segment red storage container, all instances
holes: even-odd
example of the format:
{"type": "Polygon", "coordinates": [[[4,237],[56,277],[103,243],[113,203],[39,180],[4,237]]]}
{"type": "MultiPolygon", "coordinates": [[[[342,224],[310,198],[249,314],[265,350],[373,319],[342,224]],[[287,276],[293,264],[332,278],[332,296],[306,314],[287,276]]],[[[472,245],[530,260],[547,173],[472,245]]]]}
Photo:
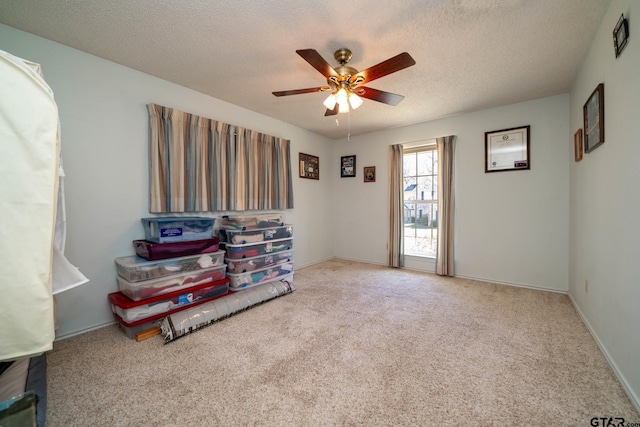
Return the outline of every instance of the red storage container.
{"type": "MultiPolygon", "coordinates": [[[[119,315],[114,312],[113,315],[119,326],[126,334],[130,339],[135,339],[137,334],[159,326],[162,320],[168,315],[182,311],[216,299],[224,296],[230,294],[229,290],[217,296],[200,300],[188,305],[182,305],[172,310],[139,320],[132,322],[125,322],[119,315]]],[[[109,299],[112,304],[116,303],[122,306],[142,303],[143,304],[148,303],[149,300],[139,301],[132,301],[118,292],[109,294],[109,299]]],[[[229,279],[225,279],[216,282],[228,289],[229,279]]]]}
{"type": "Polygon", "coordinates": [[[163,243],[156,243],[144,240],[134,240],[133,244],[137,255],[148,260],[156,260],[200,254],[214,252],[218,252],[220,240],[217,236],[210,239],[163,243]]]}
{"type": "Polygon", "coordinates": [[[108,295],[108,299],[112,306],[112,311],[118,315],[123,321],[130,323],[142,320],[180,308],[192,305],[203,300],[207,300],[227,294],[229,289],[230,278],[225,278],[217,281],[188,288],[138,301],[133,301],[125,295],[120,292],[115,292],[108,295]]]}

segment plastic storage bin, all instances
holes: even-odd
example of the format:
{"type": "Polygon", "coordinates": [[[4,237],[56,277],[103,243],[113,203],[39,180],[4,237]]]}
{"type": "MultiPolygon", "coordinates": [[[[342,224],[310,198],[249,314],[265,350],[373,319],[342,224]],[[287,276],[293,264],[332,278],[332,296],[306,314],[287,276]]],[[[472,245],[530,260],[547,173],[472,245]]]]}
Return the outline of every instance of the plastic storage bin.
{"type": "Polygon", "coordinates": [[[292,237],[293,233],[293,227],[290,225],[283,225],[285,226],[264,227],[248,230],[241,230],[220,228],[219,232],[221,241],[226,243],[239,244],[253,243],[272,240],[292,237]]]}
{"type": "Polygon", "coordinates": [[[219,250],[220,239],[216,236],[208,239],[189,241],[165,243],[156,243],[143,240],[134,240],[133,243],[137,255],[148,260],[156,260],[207,253],[215,252],[219,250]]]}
{"type": "Polygon", "coordinates": [[[142,218],[141,220],[144,226],[145,234],[145,240],[157,243],[163,243],[184,241],[208,239],[212,237],[215,218],[199,217],[152,217],[150,218],[142,218]]]}
{"type": "Polygon", "coordinates": [[[131,323],[150,318],[159,314],[165,314],[178,308],[190,306],[200,301],[203,302],[222,296],[228,293],[230,279],[226,278],[221,280],[207,284],[201,285],[139,301],[132,301],[120,292],[115,292],[108,295],[109,302],[111,303],[112,312],[118,315],[124,322],[131,323]]]}
{"type": "Polygon", "coordinates": [[[227,264],[227,273],[238,274],[255,271],[263,268],[280,264],[293,262],[293,251],[285,251],[241,259],[225,259],[225,263],[227,264]]]}
{"type": "Polygon", "coordinates": [[[243,244],[238,245],[229,243],[225,243],[224,246],[228,259],[239,259],[255,257],[255,256],[268,254],[285,251],[289,251],[293,249],[293,238],[289,238],[287,239],[277,239],[266,242],[243,244]]]}
{"type": "Polygon", "coordinates": [[[245,230],[285,225],[282,214],[276,213],[271,213],[267,214],[249,215],[227,216],[220,217],[220,228],[227,229],[245,230]]]}
{"type": "Polygon", "coordinates": [[[126,322],[114,312],[113,315],[120,328],[121,328],[130,339],[135,339],[138,334],[154,328],[159,328],[162,321],[166,316],[206,303],[229,294],[229,292],[220,296],[195,302],[194,304],[182,306],[168,312],[158,314],[148,318],[132,322],[126,322]]]}
{"type": "Polygon", "coordinates": [[[262,285],[278,281],[282,281],[290,283],[294,282],[293,281],[293,277],[294,273],[292,271],[290,274],[282,275],[269,280],[265,280],[258,283],[254,283],[241,287],[231,288],[233,287],[229,287],[230,293],[236,293],[262,285]]]}
{"type": "Polygon", "coordinates": [[[293,273],[293,263],[285,263],[274,266],[268,267],[245,273],[237,274],[227,273],[227,277],[231,280],[229,285],[231,290],[237,290],[242,288],[246,288],[269,282],[276,280],[281,280],[283,276],[289,275],[293,273]]]}
{"type": "Polygon", "coordinates": [[[211,253],[154,261],[149,261],[137,256],[120,257],[115,259],[118,274],[129,282],[136,282],[144,280],[149,280],[183,272],[200,270],[224,264],[224,250],[211,253]]]}
{"type": "Polygon", "coordinates": [[[137,282],[131,282],[121,277],[117,277],[120,292],[135,301],[141,300],[203,284],[214,282],[225,278],[226,264],[207,269],[168,276],[156,279],[148,280],[137,282]]]}
{"type": "Polygon", "coordinates": [[[117,314],[113,313],[113,315],[118,325],[122,331],[126,334],[128,338],[132,339],[136,339],[137,334],[147,331],[154,328],[159,328],[164,317],[165,316],[161,315],[156,318],[152,319],[148,319],[130,323],[125,321],[120,318],[117,314]]]}

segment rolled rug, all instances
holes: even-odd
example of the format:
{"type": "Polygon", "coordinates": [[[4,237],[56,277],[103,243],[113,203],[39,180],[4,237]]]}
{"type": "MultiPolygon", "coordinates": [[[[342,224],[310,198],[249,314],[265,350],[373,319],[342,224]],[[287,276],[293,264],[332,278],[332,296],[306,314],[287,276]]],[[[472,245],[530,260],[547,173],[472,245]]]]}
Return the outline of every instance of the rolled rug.
{"type": "Polygon", "coordinates": [[[224,319],[257,305],[292,292],[295,290],[290,282],[282,280],[263,284],[205,303],[193,308],[169,315],[162,321],[160,328],[165,344],[224,319]]]}

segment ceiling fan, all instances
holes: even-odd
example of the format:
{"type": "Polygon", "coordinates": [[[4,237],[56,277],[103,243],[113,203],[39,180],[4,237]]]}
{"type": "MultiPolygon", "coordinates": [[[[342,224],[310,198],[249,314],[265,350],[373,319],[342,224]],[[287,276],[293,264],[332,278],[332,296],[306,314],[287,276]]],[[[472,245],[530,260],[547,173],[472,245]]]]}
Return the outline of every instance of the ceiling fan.
{"type": "Polygon", "coordinates": [[[326,108],[325,117],[349,111],[349,105],[354,109],[358,108],[363,102],[361,97],[394,106],[403,100],[404,96],[363,86],[364,84],[411,66],[416,62],[406,51],[369,68],[359,72],[353,67],[346,65],[352,57],[352,52],[346,48],[341,48],[334,53],[334,58],[341,65],[333,69],[315,49],[307,49],[295,50],[298,54],[317,70],[326,77],[328,85],[310,88],[272,92],[276,97],[325,91],[331,91],[330,95],[323,103],[326,108]]]}

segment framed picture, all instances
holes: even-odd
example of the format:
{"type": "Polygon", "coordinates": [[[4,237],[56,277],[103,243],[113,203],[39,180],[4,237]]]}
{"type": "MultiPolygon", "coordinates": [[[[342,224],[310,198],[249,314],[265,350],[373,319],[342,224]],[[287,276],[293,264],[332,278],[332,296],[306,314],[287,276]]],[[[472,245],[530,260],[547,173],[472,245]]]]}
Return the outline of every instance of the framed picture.
{"type": "Polygon", "coordinates": [[[368,167],[364,167],[363,174],[365,183],[370,182],[375,182],[376,180],[376,167],[374,166],[366,166],[368,167]]]}
{"type": "Polygon", "coordinates": [[[589,153],[604,142],[604,84],[600,83],[584,105],[583,109],[584,125],[584,152],[589,153]]]}
{"type": "Polygon", "coordinates": [[[319,157],[303,153],[299,153],[299,171],[300,177],[312,179],[319,180],[319,157]]]}
{"type": "Polygon", "coordinates": [[[628,21],[624,17],[623,13],[620,18],[613,31],[613,37],[615,53],[616,58],[619,57],[622,51],[626,45],[628,41],[629,32],[628,29],[628,21]]]}
{"type": "Polygon", "coordinates": [[[348,156],[341,156],[341,177],[356,177],[356,155],[350,155],[348,156]]]}
{"type": "Polygon", "coordinates": [[[520,170],[523,169],[530,169],[530,125],[488,132],[485,132],[485,173],[492,172],[520,170]]]}
{"type": "Polygon", "coordinates": [[[575,132],[574,137],[574,151],[575,161],[578,162],[582,160],[583,156],[583,140],[582,129],[580,128],[575,132]]]}

